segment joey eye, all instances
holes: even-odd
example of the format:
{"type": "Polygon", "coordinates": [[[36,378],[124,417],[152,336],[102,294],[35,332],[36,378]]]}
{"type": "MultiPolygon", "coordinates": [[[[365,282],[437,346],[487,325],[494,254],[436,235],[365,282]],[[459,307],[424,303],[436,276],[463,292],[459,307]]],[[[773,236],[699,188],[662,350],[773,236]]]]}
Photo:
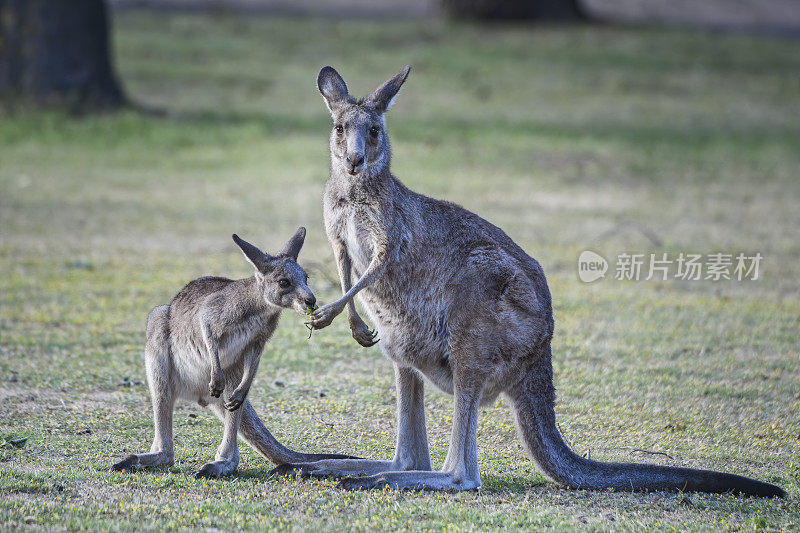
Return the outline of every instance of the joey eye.
{"type": "Polygon", "coordinates": [[[374,126],[369,129],[369,134],[373,137],[377,137],[380,131],[380,129],[376,126],[374,126]]]}
{"type": "Polygon", "coordinates": [[[337,135],[342,135],[343,133],[343,128],[341,125],[337,125],[335,128],[337,135]]]}
{"type": "Polygon", "coordinates": [[[289,280],[284,278],[279,280],[278,283],[281,288],[288,288],[291,284],[289,280]]]}

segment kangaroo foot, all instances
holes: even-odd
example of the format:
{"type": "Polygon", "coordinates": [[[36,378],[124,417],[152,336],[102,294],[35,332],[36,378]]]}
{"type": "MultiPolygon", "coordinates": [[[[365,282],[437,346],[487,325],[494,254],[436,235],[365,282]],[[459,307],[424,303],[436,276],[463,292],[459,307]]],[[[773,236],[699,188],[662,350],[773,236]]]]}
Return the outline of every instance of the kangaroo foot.
{"type": "Polygon", "coordinates": [[[211,479],[220,479],[218,478],[229,476],[237,472],[237,465],[233,464],[231,461],[217,461],[205,464],[199,471],[195,473],[195,478],[198,479],[206,478],[211,479]]]}
{"type": "Polygon", "coordinates": [[[478,489],[481,485],[480,480],[463,479],[457,478],[446,472],[409,471],[405,472],[387,472],[370,476],[349,477],[339,480],[338,487],[347,490],[368,490],[390,488],[398,490],[437,491],[462,491],[478,489]]]}
{"type": "Polygon", "coordinates": [[[133,454],[126,457],[120,461],[114,464],[111,468],[112,471],[123,472],[132,472],[138,470],[142,468],[138,456],[133,454]]]}

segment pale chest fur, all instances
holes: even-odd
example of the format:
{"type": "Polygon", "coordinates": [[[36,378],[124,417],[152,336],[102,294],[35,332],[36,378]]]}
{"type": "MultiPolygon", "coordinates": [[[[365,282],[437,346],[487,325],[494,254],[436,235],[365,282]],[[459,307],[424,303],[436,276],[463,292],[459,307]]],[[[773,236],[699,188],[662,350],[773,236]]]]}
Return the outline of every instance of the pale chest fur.
{"type": "MultiPolygon", "coordinates": [[[[217,332],[220,361],[223,371],[234,369],[241,370],[245,350],[262,350],[277,325],[278,317],[265,314],[255,314],[231,325],[226,325],[222,330],[217,332]]],[[[195,375],[201,381],[207,380],[211,365],[211,357],[203,337],[200,316],[196,316],[191,322],[186,323],[184,327],[174,324],[170,336],[171,350],[176,361],[182,368],[184,375],[195,375]]]]}
{"type": "MultiPolygon", "coordinates": [[[[413,366],[427,374],[431,369],[438,377],[442,373],[449,375],[447,347],[447,296],[440,282],[432,282],[430,272],[415,267],[419,260],[407,252],[415,248],[410,245],[410,236],[404,227],[380,228],[368,208],[343,202],[328,201],[324,213],[329,238],[341,240],[345,245],[352,265],[353,284],[366,269],[373,257],[374,232],[391,235],[394,240],[388,266],[382,277],[360,292],[357,297],[380,334],[380,347],[388,358],[403,366],[413,366]]],[[[449,379],[431,379],[446,391],[449,387],[449,379]]]]}
{"type": "Polygon", "coordinates": [[[220,338],[219,345],[220,362],[223,368],[239,365],[246,350],[254,350],[261,351],[276,325],[277,317],[264,313],[262,314],[255,314],[227,327],[220,338]]]}
{"type": "Polygon", "coordinates": [[[372,240],[368,230],[369,225],[366,214],[355,209],[343,209],[340,217],[341,223],[340,237],[346,246],[351,260],[352,266],[356,274],[359,275],[365,271],[372,259],[373,255],[372,240]]]}

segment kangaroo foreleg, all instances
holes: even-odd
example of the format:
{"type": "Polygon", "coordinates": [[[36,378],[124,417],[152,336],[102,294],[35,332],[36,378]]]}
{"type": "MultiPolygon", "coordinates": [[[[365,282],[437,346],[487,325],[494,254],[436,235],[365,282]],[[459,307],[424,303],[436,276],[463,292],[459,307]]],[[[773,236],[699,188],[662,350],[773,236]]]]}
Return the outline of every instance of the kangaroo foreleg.
{"type": "Polygon", "coordinates": [[[242,377],[238,385],[225,402],[225,408],[231,411],[237,410],[244,402],[249,392],[256,374],[260,360],[262,351],[250,348],[243,356],[244,369],[242,377]]]}
{"type": "Polygon", "coordinates": [[[221,367],[219,356],[219,342],[217,337],[212,333],[210,325],[207,323],[202,324],[202,333],[206,348],[211,360],[211,374],[209,384],[209,395],[219,398],[224,390],[225,382],[225,377],[221,367]]]}
{"type": "Polygon", "coordinates": [[[358,281],[339,299],[318,309],[312,316],[310,323],[313,328],[317,329],[321,329],[329,325],[333,320],[359,292],[370,285],[384,273],[389,263],[390,247],[386,239],[374,245],[374,255],[369,265],[358,281]]]}
{"type": "MultiPolygon", "coordinates": [[[[360,344],[365,347],[369,347],[377,343],[376,337],[377,333],[371,330],[357,312],[354,299],[350,299],[347,303],[346,306],[350,328],[354,339],[360,344]]],[[[350,257],[345,244],[342,240],[336,239],[333,244],[335,252],[337,267],[341,283],[342,293],[347,294],[352,287],[352,265],[350,257]]]]}

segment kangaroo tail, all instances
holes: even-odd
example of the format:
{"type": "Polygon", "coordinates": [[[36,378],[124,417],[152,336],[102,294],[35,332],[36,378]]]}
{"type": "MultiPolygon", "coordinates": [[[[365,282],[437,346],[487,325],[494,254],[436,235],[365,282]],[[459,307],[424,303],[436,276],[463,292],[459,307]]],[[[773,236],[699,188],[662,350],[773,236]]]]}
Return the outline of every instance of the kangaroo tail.
{"type": "Polygon", "coordinates": [[[784,497],[785,493],[780,487],[737,475],[712,471],[656,465],[628,463],[605,463],[589,460],[574,453],[564,441],[556,426],[554,409],[555,393],[552,381],[552,366],[549,347],[545,356],[531,368],[521,382],[508,392],[513,405],[519,437],[530,456],[542,473],[550,479],[576,489],[635,491],[676,491],[718,493],[739,493],[744,495],[766,497],[784,497]]]}
{"type": "Polygon", "coordinates": [[[356,457],[339,454],[312,454],[296,452],[284,446],[276,440],[263,424],[255,412],[250,402],[246,400],[241,407],[243,411],[239,432],[239,436],[250,446],[262,456],[275,464],[312,462],[324,459],[351,459],[356,457]]]}

